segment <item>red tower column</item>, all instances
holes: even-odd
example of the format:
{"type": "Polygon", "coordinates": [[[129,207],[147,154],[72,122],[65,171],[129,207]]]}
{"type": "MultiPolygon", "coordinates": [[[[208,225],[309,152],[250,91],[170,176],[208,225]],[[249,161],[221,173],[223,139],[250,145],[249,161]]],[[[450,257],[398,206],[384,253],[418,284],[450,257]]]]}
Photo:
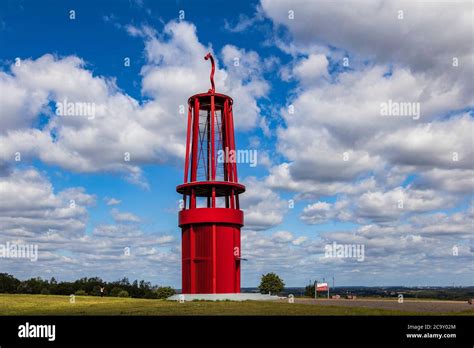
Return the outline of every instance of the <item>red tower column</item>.
{"type": "Polygon", "coordinates": [[[184,176],[184,184],[177,186],[177,192],[183,195],[184,207],[179,213],[179,225],[182,230],[182,290],[183,294],[240,293],[240,267],[241,257],[240,230],[244,223],[242,210],[239,209],[239,195],[245,191],[245,187],[238,183],[236,163],[229,154],[235,153],[235,144],[232,108],[233,100],[229,96],[216,93],[213,78],[215,68],[213,56],[209,53],[205,58],[211,60],[212,67],[210,79],[212,88],[206,93],[197,94],[189,98],[184,176]]]}

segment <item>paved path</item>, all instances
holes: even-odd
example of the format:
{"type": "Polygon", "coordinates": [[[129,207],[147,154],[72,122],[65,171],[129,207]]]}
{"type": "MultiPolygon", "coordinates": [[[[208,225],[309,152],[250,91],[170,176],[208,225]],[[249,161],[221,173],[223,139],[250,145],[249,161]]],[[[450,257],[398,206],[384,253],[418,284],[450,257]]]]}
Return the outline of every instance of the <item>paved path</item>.
{"type": "Polygon", "coordinates": [[[312,299],[299,299],[295,298],[295,303],[300,303],[324,306],[337,306],[358,307],[375,308],[393,310],[398,310],[412,312],[448,313],[450,312],[471,311],[474,316],[474,305],[470,305],[465,301],[447,301],[425,300],[409,300],[405,299],[402,303],[398,303],[398,299],[358,299],[354,300],[342,299],[320,299],[316,300],[312,299]]]}

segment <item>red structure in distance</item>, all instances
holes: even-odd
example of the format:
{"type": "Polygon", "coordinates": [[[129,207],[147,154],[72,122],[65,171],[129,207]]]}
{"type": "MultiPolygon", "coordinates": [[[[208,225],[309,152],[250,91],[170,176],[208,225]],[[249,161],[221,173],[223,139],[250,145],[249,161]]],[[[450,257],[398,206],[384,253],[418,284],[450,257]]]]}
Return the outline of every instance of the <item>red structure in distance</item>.
{"type": "Polygon", "coordinates": [[[241,253],[240,230],[244,223],[243,212],[239,206],[239,195],[245,191],[245,187],[238,183],[236,162],[217,161],[220,151],[226,152],[235,151],[235,144],[233,118],[233,100],[227,95],[216,93],[213,79],[215,68],[213,57],[209,52],[204,59],[210,59],[212,68],[210,78],[212,87],[208,92],[194,95],[188,99],[188,114],[184,176],[184,184],[177,186],[177,192],[183,195],[183,206],[179,214],[179,225],[182,230],[182,294],[191,294],[240,293],[240,275],[241,253]]]}

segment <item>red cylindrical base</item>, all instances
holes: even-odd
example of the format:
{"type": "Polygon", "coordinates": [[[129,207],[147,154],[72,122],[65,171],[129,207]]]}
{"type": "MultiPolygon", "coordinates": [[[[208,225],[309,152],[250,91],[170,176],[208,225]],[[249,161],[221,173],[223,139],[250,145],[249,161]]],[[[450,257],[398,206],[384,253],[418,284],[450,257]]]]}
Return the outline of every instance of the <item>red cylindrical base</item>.
{"type": "Polygon", "coordinates": [[[204,294],[219,293],[240,293],[240,229],[242,225],[242,211],[238,210],[221,208],[200,208],[191,210],[184,210],[180,212],[180,225],[182,229],[182,293],[193,294],[200,293],[204,294]],[[229,213],[228,218],[227,223],[212,221],[213,217],[217,217],[226,212],[229,213]]]}

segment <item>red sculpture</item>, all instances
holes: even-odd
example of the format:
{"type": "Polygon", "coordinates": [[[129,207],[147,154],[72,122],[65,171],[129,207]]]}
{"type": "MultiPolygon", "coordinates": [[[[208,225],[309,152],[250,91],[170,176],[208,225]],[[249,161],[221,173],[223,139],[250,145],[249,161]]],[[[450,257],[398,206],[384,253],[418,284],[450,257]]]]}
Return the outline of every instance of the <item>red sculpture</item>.
{"type": "Polygon", "coordinates": [[[209,52],[204,59],[211,60],[212,68],[210,78],[212,87],[207,93],[197,94],[188,99],[188,115],[184,177],[184,184],[177,186],[177,192],[183,195],[183,207],[179,214],[179,225],[182,230],[182,294],[240,293],[240,277],[241,255],[240,230],[243,225],[243,212],[239,207],[239,195],[245,191],[245,186],[238,183],[236,161],[229,161],[227,155],[225,161],[217,161],[219,151],[226,153],[235,152],[235,144],[232,106],[234,101],[227,95],[215,93],[214,76],[215,67],[213,57],[209,52]]]}

